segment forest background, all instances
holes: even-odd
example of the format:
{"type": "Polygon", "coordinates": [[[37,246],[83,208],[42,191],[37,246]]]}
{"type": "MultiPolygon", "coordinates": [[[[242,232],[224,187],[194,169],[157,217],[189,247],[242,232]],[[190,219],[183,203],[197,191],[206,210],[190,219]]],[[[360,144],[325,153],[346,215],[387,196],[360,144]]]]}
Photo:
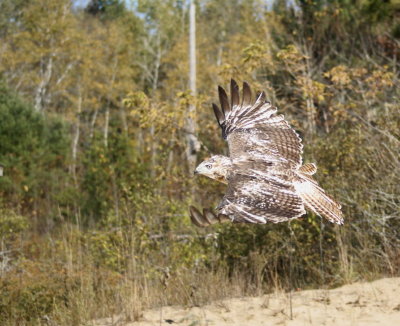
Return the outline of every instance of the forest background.
{"type": "Polygon", "coordinates": [[[399,100],[400,36],[400,1],[367,0],[275,1],[247,0],[200,0],[196,2],[197,70],[197,95],[189,91],[189,22],[187,0],[148,0],[128,2],[116,0],[93,0],[82,7],[69,0],[0,0],[0,163],[5,167],[0,182],[0,325],[78,325],[97,318],[119,314],[126,320],[137,320],[146,308],[169,304],[198,305],[230,296],[257,295],[277,288],[289,291],[298,288],[331,287],[356,280],[399,275],[400,259],[400,108],[399,100]],[[200,142],[190,153],[199,161],[213,153],[227,153],[210,105],[217,98],[216,85],[228,86],[230,78],[249,82],[255,90],[263,90],[304,139],[306,162],[318,162],[317,180],[343,205],[345,224],[339,228],[310,213],[291,223],[260,225],[220,225],[201,230],[190,224],[188,205],[213,207],[223,195],[224,186],[201,177],[193,178],[188,152],[190,135],[200,142]]]}

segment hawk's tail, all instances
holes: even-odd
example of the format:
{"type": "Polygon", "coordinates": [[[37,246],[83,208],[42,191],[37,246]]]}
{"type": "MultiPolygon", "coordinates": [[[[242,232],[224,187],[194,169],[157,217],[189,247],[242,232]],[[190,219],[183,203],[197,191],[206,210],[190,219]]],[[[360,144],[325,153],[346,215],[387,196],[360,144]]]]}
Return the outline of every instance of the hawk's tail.
{"type": "Polygon", "coordinates": [[[318,215],[322,216],[329,220],[330,222],[338,224],[343,224],[343,215],[341,209],[341,205],[328,195],[324,191],[311,176],[303,174],[297,183],[295,181],[295,187],[297,192],[303,200],[306,207],[314,212],[318,215]]]}

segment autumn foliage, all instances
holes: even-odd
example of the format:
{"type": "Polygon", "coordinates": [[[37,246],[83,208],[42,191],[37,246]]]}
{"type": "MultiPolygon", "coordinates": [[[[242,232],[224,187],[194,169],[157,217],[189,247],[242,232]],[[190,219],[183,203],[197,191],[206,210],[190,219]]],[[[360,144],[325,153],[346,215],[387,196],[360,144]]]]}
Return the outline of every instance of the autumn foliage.
{"type": "Polygon", "coordinates": [[[254,295],[277,288],[289,291],[295,288],[335,286],[349,281],[400,274],[400,127],[399,81],[400,44],[400,1],[297,0],[291,1],[198,0],[197,5],[197,95],[193,96],[188,89],[188,9],[185,1],[144,0],[135,2],[91,0],[84,8],[69,0],[5,0],[0,2],[0,164],[5,167],[0,182],[0,325],[77,325],[96,318],[120,314],[124,320],[138,320],[144,308],[170,304],[198,305],[229,296],[254,295]],[[211,102],[217,101],[216,86],[226,86],[232,77],[239,81],[245,80],[256,90],[265,90],[268,97],[304,139],[306,162],[317,162],[319,182],[342,203],[345,220],[343,227],[334,226],[312,214],[290,223],[262,225],[220,225],[201,230],[191,225],[188,215],[188,205],[214,207],[224,193],[224,186],[202,177],[193,178],[185,154],[189,106],[197,107],[191,114],[197,125],[196,135],[201,145],[197,155],[199,161],[213,153],[227,153],[211,108],[211,102]]]}

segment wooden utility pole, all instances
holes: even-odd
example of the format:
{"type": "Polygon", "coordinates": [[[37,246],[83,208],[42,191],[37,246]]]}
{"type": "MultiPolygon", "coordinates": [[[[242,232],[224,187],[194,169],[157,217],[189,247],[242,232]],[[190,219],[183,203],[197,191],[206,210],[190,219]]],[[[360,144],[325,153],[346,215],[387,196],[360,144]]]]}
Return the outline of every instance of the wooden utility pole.
{"type": "MultiPolygon", "coordinates": [[[[197,138],[196,133],[196,123],[194,119],[195,117],[196,108],[194,104],[190,104],[188,108],[187,116],[186,121],[186,154],[188,162],[189,170],[190,172],[194,171],[196,164],[197,157],[197,153],[200,148],[200,143],[197,138]]],[[[196,11],[194,0],[190,0],[189,17],[189,61],[190,65],[189,74],[189,85],[192,96],[195,96],[197,92],[196,85],[196,36],[195,13],[195,9],[196,11]]]]}

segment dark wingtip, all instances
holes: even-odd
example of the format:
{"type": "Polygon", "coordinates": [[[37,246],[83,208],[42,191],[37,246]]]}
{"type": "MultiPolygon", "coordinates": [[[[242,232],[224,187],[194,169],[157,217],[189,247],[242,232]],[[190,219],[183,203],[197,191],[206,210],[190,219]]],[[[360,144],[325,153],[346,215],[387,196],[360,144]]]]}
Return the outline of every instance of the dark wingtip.
{"type": "Polygon", "coordinates": [[[251,89],[248,83],[244,81],[243,84],[243,96],[242,105],[251,105],[251,97],[252,97],[251,93],[251,89]]]}
{"type": "Polygon", "coordinates": [[[225,116],[224,115],[217,105],[214,103],[212,103],[213,110],[218,123],[222,129],[222,124],[225,120],[225,116]]]}
{"type": "Polygon", "coordinates": [[[203,217],[199,210],[198,210],[193,206],[189,206],[190,216],[192,223],[199,227],[205,227],[207,224],[204,223],[203,217]]]}
{"type": "Polygon", "coordinates": [[[218,85],[218,95],[220,96],[222,95],[223,97],[224,93],[226,96],[226,92],[225,90],[222,86],[218,85]]]}
{"type": "Polygon", "coordinates": [[[220,86],[218,86],[218,90],[219,98],[223,114],[224,114],[225,118],[230,111],[230,105],[228,99],[228,97],[224,88],[220,86]]]}
{"type": "Polygon", "coordinates": [[[231,97],[231,106],[233,107],[239,105],[239,87],[235,80],[233,79],[231,79],[230,87],[231,97]]]}

